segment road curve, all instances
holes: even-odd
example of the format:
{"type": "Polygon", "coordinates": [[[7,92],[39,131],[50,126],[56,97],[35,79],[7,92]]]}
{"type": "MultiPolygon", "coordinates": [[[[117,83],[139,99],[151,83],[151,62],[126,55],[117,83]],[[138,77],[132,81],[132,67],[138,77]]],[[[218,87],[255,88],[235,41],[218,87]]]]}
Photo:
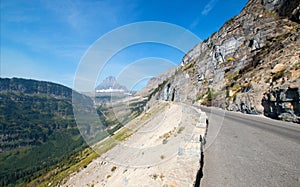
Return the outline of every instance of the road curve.
{"type": "Polygon", "coordinates": [[[201,181],[201,186],[284,186],[300,186],[300,124],[289,123],[274,120],[259,116],[247,115],[239,113],[226,111],[215,108],[199,107],[206,113],[209,118],[209,125],[207,137],[207,143],[204,152],[204,160],[203,177],[201,181]]]}

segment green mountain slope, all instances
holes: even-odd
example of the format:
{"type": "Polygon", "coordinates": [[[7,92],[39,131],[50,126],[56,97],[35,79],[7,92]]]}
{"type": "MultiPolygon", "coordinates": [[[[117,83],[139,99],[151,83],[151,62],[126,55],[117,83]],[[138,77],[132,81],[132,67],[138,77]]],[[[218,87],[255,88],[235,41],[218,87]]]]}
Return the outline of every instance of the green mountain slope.
{"type": "Polygon", "coordinates": [[[64,158],[86,146],[86,145],[78,130],[74,119],[71,99],[72,93],[71,89],[57,84],[46,82],[12,78],[14,79],[0,79],[0,146],[0,186],[5,186],[9,185],[22,184],[30,180],[46,170],[51,166],[64,158]]]}

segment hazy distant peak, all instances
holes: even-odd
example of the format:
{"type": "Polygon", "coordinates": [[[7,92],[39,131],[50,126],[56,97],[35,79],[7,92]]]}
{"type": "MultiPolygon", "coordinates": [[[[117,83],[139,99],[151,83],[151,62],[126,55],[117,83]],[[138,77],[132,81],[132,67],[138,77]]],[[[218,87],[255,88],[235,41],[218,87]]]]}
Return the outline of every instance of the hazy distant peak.
{"type": "Polygon", "coordinates": [[[103,80],[96,88],[96,90],[106,90],[111,89],[122,90],[127,91],[128,89],[124,86],[118,83],[115,77],[113,76],[109,76],[103,80]]]}

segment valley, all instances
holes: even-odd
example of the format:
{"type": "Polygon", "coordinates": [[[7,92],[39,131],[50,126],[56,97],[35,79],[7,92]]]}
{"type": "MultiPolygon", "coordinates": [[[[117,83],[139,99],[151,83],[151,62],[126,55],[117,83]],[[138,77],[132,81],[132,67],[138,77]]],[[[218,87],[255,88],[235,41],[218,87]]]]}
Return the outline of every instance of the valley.
{"type": "MultiPolygon", "coordinates": [[[[94,86],[92,90],[79,92],[68,87],[52,82],[21,78],[0,78],[0,186],[75,186],[156,186],[169,187],[196,186],[300,186],[300,157],[300,145],[300,5],[298,0],[249,0],[240,13],[227,21],[214,33],[186,53],[176,66],[155,77],[150,78],[146,86],[139,90],[130,90],[117,82],[115,77],[110,75],[97,86],[96,81],[88,80],[86,83],[94,86]]],[[[200,15],[205,16],[215,1],[209,1],[200,15]]],[[[134,74],[124,76],[131,80],[134,74]]],[[[109,50],[115,44],[107,44],[109,50]]],[[[81,80],[87,77],[75,77],[81,80]]],[[[91,62],[96,62],[90,55],[91,62]]],[[[159,68],[153,61],[154,67],[159,68]]]]}
{"type": "MultiPolygon", "coordinates": [[[[40,177],[44,179],[44,175],[54,170],[66,170],[65,165],[74,164],[84,160],[86,152],[93,155],[93,151],[87,149],[88,145],[81,133],[77,125],[73,114],[72,97],[72,93],[86,102],[93,103],[91,98],[73,91],[69,88],[54,83],[32,80],[14,78],[12,79],[0,79],[0,116],[1,120],[0,127],[0,140],[1,144],[0,153],[0,161],[1,165],[0,172],[0,184],[3,186],[21,186],[40,177]]],[[[122,128],[124,124],[138,116],[143,110],[146,101],[140,98],[131,100],[131,104],[127,107],[128,102],[123,100],[112,105],[107,105],[103,104],[95,108],[105,129],[99,135],[100,140],[114,134],[114,132],[122,128]]],[[[94,111],[94,108],[90,108],[89,111],[94,111]]],[[[97,157],[95,153],[93,158],[97,157]]]]}

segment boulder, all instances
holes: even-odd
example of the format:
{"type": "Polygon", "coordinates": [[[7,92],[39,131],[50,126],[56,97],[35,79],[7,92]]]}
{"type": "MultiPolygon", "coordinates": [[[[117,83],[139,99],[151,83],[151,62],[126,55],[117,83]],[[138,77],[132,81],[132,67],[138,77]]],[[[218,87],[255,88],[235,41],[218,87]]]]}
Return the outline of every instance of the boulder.
{"type": "Polygon", "coordinates": [[[283,71],[287,68],[285,64],[281,63],[279,64],[278,64],[272,69],[271,73],[275,74],[283,71]]]}

